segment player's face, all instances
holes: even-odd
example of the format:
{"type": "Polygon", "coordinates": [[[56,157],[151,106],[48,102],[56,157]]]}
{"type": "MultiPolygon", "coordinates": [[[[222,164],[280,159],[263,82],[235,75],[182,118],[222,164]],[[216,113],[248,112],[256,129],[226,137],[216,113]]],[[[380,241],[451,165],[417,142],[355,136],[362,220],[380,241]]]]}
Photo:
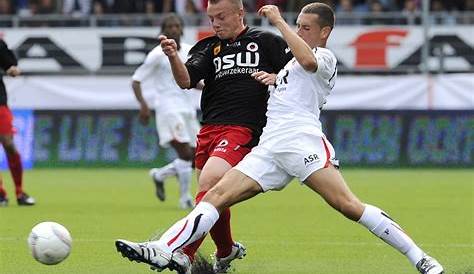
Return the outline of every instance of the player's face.
{"type": "Polygon", "coordinates": [[[321,28],[318,23],[318,19],[319,15],[315,14],[304,13],[300,13],[297,19],[296,26],[297,24],[297,34],[312,48],[322,45],[322,36],[323,32],[321,28]]]}
{"type": "Polygon", "coordinates": [[[176,40],[179,40],[182,34],[182,27],[181,22],[177,19],[173,19],[175,20],[171,20],[166,23],[163,30],[162,31],[163,34],[169,38],[176,40]]]}
{"type": "Polygon", "coordinates": [[[237,6],[229,1],[224,0],[214,4],[209,3],[207,10],[207,13],[211,24],[217,36],[221,39],[232,39],[237,37],[243,28],[243,19],[244,13],[243,9],[237,6]]]}

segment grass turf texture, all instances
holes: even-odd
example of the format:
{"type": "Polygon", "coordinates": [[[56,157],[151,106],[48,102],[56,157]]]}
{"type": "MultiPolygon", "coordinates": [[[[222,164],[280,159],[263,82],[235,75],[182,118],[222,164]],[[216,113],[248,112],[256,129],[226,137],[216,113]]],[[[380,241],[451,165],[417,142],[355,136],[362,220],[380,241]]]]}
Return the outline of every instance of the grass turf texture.
{"type": "MultiPolygon", "coordinates": [[[[3,177],[10,196],[10,205],[6,208],[0,208],[0,273],[8,274],[39,273],[114,273],[153,273],[143,264],[132,263],[119,256],[114,247],[114,239],[121,238],[137,241],[145,240],[162,231],[186,213],[178,209],[177,184],[171,179],[167,181],[167,200],[163,203],[154,198],[153,187],[145,169],[40,169],[25,172],[26,189],[39,201],[36,206],[28,208],[17,206],[13,196],[12,185],[8,175],[3,171],[3,177]],[[30,230],[36,223],[47,220],[59,222],[68,228],[73,238],[73,248],[70,257],[57,266],[45,266],[38,263],[30,256],[26,241],[30,230]]],[[[328,274],[345,273],[416,273],[405,258],[357,224],[347,220],[326,205],[322,199],[307,188],[294,182],[283,191],[264,194],[233,208],[234,239],[246,244],[249,253],[245,259],[234,263],[236,273],[321,273],[328,274]]],[[[428,252],[440,260],[449,274],[474,273],[473,204],[474,170],[442,170],[420,169],[413,170],[347,169],[342,172],[353,190],[361,199],[384,209],[428,252]]],[[[215,250],[211,240],[207,239],[200,252],[210,254],[215,250]]]]}

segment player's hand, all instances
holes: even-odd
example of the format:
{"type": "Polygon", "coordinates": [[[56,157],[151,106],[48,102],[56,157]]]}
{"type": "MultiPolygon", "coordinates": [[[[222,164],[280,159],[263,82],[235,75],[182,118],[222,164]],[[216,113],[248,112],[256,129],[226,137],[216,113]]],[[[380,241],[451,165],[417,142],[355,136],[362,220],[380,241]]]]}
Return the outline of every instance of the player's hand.
{"type": "Polygon", "coordinates": [[[278,22],[280,21],[284,21],[284,20],[281,15],[278,7],[274,5],[265,5],[259,9],[258,14],[267,18],[272,25],[274,25],[278,22]]]}
{"type": "Polygon", "coordinates": [[[157,38],[160,42],[161,47],[163,51],[167,56],[172,57],[177,55],[177,44],[175,40],[173,39],[168,39],[165,35],[161,35],[157,38]]]}
{"type": "Polygon", "coordinates": [[[150,119],[151,113],[150,109],[146,106],[142,106],[140,109],[139,116],[139,120],[142,125],[148,125],[150,119]]]}
{"type": "Polygon", "coordinates": [[[12,67],[8,68],[6,72],[8,76],[15,77],[21,74],[21,73],[20,69],[16,66],[10,66],[12,67]]]}
{"type": "Polygon", "coordinates": [[[270,73],[268,73],[264,71],[257,71],[259,72],[252,73],[251,76],[257,80],[259,82],[265,85],[274,85],[276,81],[276,74],[270,73]]]}

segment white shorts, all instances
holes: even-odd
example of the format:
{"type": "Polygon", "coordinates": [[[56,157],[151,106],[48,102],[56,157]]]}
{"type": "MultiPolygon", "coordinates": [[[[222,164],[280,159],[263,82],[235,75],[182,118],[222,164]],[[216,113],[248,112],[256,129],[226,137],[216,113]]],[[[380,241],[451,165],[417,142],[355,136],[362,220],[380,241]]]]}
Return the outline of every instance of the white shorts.
{"type": "Polygon", "coordinates": [[[179,113],[160,113],[156,112],[156,125],[159,141],[160,146],[165,147],[169,147],[170,141],[175,140],[181,143],[188,143],[192,147],[196,147],[196,137],[200,129],[200,125],[196,117],[195,113],[177,112],[179,113]]]}
{"type": "Polygon", "coordinates": [[[295,176],[302,182],[308,178],[314,171],[327,167],[330,163],[338,167],[338,162],[335,156],[335,152],[333,147],[327,139],[323,136],[314,135],[309,133],[303,133],[299,132],[298,135],[289,136],[267,146],[264,142],[253,148],[235,168],[255,180],[262,187],[263,191],[274,190],[282,190],[295,176]]]}

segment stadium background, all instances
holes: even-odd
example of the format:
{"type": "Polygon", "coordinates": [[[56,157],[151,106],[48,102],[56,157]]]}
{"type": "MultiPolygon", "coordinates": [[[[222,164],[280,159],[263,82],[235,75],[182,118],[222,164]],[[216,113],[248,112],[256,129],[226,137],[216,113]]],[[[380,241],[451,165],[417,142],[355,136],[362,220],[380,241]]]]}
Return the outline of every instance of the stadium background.
{"type": "MultiPolygon", "coordinates": [[[[25,173],[25,184],[39,200],[38,208],[31,212],[0,211],[0,273],[101,273],[136,273],[134,266],[102,267],[102,260],[115,263],[116,255],[100,255],[94,260],[87,256],[86,246],[109,251],[112,237],[122,235],[143,239],[139,231],[125,233],[116,231],[117,217],[129,219],[123,227],[133,227],[136,220],[142,224],[141,233],[149,233],[162,225],[148,220],[159,210],[167,224],[181,215],[173,201],[158,206],[151,195],[151,185],[146,174],[147,168],[162,164],[175,157],[172,152],[158,147],[154,126],[144,127],[138,124],[136,103],[130,85],[131,74],[155,44],[163,12],[174,11],[186,17],[185,42],[193,43],[210,33],[202,1],[101,1],[79,0],[68,10],[69,0],[0,0],[0,35],[16,53],[23,76],[14,79],[4,78],[18,133],[15,140],[21,151],[25,167],[33,169],[25,173]],[[77,249],[68,263],[55,269],[38,269],[25,255],[24,238],[34,223],[46,219],[58,220],[72,230],[77,249]],[[27,262],[26,270],[15,270],[17,262],[27,262]],[[91,264],[81,271],[83,266],[78,258],[86,258],[91,264]],[[124,195],[128,196],[119,209],[115,203],[124,195]],[[89,228],[91,218],[96,221],[94,233],[89,228]],[[112,182],[116,189],[105,197],[101,193],[109,193],[112,182]],[[145,210],[139,216],[132,210],[145,210]],[[93,212],[99,204],[103,211],[93,212]],[[19,254],[10,255],[12,247],[19,254]]],[[[395,212],[416,238],[426,242],[429,249],[443,248],[441,259],[457,273],[473,273],[473,217],[474,85],[474,1],[364,0],[326,1],[337,10],[337,24],[328,46],[339,57],[338,80],[322,116],[323,125],[344,167],[353,166],[365,168],[345,171],[357,192],[395,212]],[[425,237],[422,228],[439,226],[438,218],[450,223],[449,228],[442,225],[425,237]],[[429,213],[408,217],[419,209],[427,209],[429,213]],[[373,184],[381,188],[374,191],[373,184]]],[[[329,254],[351,258],[349,248],[371,245],[373,238],[342,236],[345,230],[339,219],[331,218],[322,205],[307,207],[305,202],[314,196],[300,193],[296,187],[290,187],[287,195],[297,198],[282,211],[280,204],[289,202],[278,194],[237,208],[237,212],[250,212],[262,207],[277,210],[291,223],[301,223],[302,235],[310,234],[309,226],[322,233],[322,250],[316,250],[319,259],[309,264],[303,256],[291,256],[289,265],[250,258],[240,269],[245,273],[256,273],[252,267],[262,266],[260,273],[313,273],[315,265],[324,273],[406,273],[407,265],[402,259],[389,268],[385,265],[392,260],[364,250],[358,255],[373,258],[373,264],[365,266],[349,259],[342,261],[348,268],[336,267],[329,254]],[[318,212],[318,217],[343,228],[328,232],[328,227],[302,221],[291,209],[300,212],[318,212]],[[336,237],[337,243],[324,242],[329,238],[336,237]],[[344,240],[352,243],[344,250],[344,240]]],[[[289,250],[302,248],[285,241],[289,228],[284,221],[267,243],[257,239],[269,236],[247,231],[242,225],[251,225],[254,219],[242,217],[235,230],[253,247],[252,236],[260,246],[289,250]]],[[[265,3],[279,4],[288,22],[294,22],[299,7],[308,1],[276,0],[272,1],[244,1],[249,12],[247,24],[275,30],[252,12],[265,3]]],[[[280,256],[274,249],[257,250],[269,259],[280,256]]],[[[275,220],[270,216],[260,216],[267,230],[275,220]]],[[[151,83],[146,83],[145,96],[152,102],[153,94],[151,83]]],[[[0,156],[0,169],[6,168],[3,152],[0,156]]],[[[10,184],[6,171],[1,171],[8,188],[10,184]]],[[[211,244],[204,248],[211,253],[211,244]]],[[[177,188],[170,185],[171,193],[177,188]]]]}

